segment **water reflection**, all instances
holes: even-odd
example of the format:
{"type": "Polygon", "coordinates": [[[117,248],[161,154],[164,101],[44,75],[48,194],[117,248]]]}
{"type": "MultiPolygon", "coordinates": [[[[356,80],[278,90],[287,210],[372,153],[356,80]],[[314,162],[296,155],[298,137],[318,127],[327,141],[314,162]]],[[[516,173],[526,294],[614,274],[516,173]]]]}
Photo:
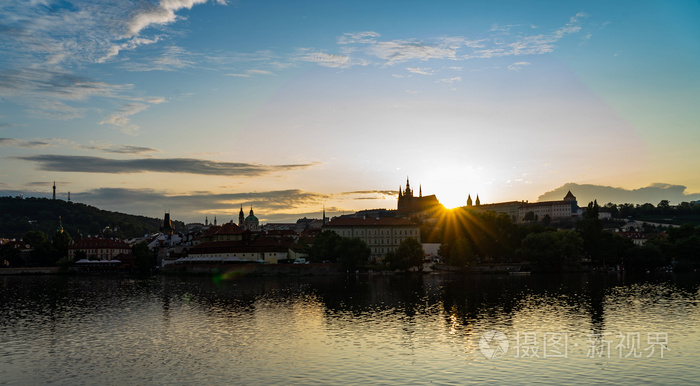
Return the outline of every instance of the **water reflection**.
{"type": "Polygon", "coordinates": [[[368,276],[253,278],[226,279],[162,277],[139,279],[127,277],[0,277],[0,381],[12,383],[94,383],[96,379],[109,379],[114,383],[266,383],[413,383],[516,382],[572,383],[605,382],[636,383],[649,377],[665,383],[692,383],[700,373],[696,359],[700,353],[699,281],[696,276],[573,275],[539,276],[368,276]],[[611,357],[587,358],[589,334],[636,333],[666,332],[669,338],[667,358],[619,359],[613,350],[611,357]],[[546,333],[567,334],[569,357],[556,359],[515,357],[516,336],[528,333],[541,337],[546,333]],[[498,360],[487,359],[478,348],[483,333],[490,330],[502,331],[511,342],[511,350],[498,360]]]}

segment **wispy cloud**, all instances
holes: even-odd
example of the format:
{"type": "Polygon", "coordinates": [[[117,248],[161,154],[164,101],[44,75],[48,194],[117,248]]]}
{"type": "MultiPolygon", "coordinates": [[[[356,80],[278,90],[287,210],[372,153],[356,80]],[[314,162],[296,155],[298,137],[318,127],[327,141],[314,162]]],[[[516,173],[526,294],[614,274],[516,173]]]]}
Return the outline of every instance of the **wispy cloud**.
{"type": "Polygon", "coordinates": [[[100,124],[109,124],[120,128],[120,130],[126,134],[135,135],[139,127],[131,122],[129,117],[146,109],[148,106],[142,103],[130,103],[123,106],[121,109],[106,117],[100,124]]]}
{"type": "MultiPolygon", "coordinates": [[[[176,12],[189,9],[207,0],[161,0],[157,5],[149,2],[120,0],[105,0],[38,4],[34,2],[0,2],[0,28],[2,32],[2,49],[3,62],[0,66],[0,95],[12,98],[13,102],[27,107],[26,112],[37,117],[65,120],[86,117],[85,102],[93,98],[107,98],[131,103],[138,102],[131,94],[135,91],[132,84],[113,84],[96,80],[82,74],[87,66],[106,62],[119,56],[123,52],[164,41],[167,35],[160,27],[182,18],[176,12]],[[143,36],[147,32],[152,36],[143,36]]],[[[195,65],[188,54],[176,46],[168,46],[149,63],[130,62],[126,67],[143,71],[180,69],[195,65]]],[[[128,116],[136,113],[136,107],[127,105],[118,112],[104,118],[103,123],[113,123],[122,130],[133,133],[137,127],[128,123],[128,116]]],[[[148,106],[141,106],[140,112],[148,106]]]]}
{"type": "Polygon", "coordinates": [[[123,63],[122,66],[126,71],[173,71],[188,68],[193,68],[196,64],[194,57],[195,55],[178,46],[167,46],[159,53],[154,55],[153,59],[141,59],[141,62],[128,61],[123,63]]]}
{"type": "Polygon", "coordinates": [[[433,59],[455,59],[457,54],[457,47],[454,43],[454,40],[444,40],[433,43],[428,43],[417,40],[394,40],[392,41],[379,41],[371,45],[367,50],[370,54],[384,61],[383,64],[388,66],[408,61],[415,60],[425,61],[433,59]]]}
{"type": "Polygon", "coordinates": [[[308,52],[299,56],[299,60],[307,62],[312,62],[325,67],[338,68],[349,68],[352,64],[350,56],[333,54],[330,54],[322,52],[308,52]]]}
{"type": "Polygon", "coordinates": [[[434,74],[434,72],[432,69],[424,68],[412,67],[408,67],[405,69],[412,73],[417,74],[423,75],[427,75],[429,76],[434,74]]]}
{"type": "Polygon", "coordinates": [[[125,37],[129,38],[138,35],[144,29],[154,24],[161,25],[172,23],[177,19],[175,12],[184,9],[191,9],[194,5],[204,3],[208,0],[161,0],[158,5],[154,7],[149,4],[143,4],[140,8],[136,10],[126,24],[125,37]]]}
{"type": "Polygon", "coordinates": [[[372,31],[361,31],[363,32],[347,33],[344,34],[338,38],[338,44],[354,44],[358,43],[367,44],[375,43],[380,34],[376,32],[372,31]]]}
{"type": "Polygon", "coordinates": [[[272,76],[277,75],[271,71],[255,69],[251,69],[249,70],[248,70],[243,73],[234,73],[224,74],[227,76],[240,77],[244,77],[248,78],[253,77],[257,75],[270,76],[272,76]]]}
{"type": "Polygon", "coordinates": [[[397,190],[360,190],[356,191],[352,191],[344,192],[340,193],[340,195],[372,195],[391,196],[395,196],[399,193],[398,192],[397,190]]]}
{"type": "MultiPolygon", "coordinates": [[[[340,52],[334,53],[325,51],[321,52],[307,48],[298,60],[315,63],[328,67],[346,68],[360,64],[364,66],[374,64],[385,67],[408,62],[425,62],[433,60],[442,60],[461,61],[473,59],[486,59],[511,56],[540,55],[553,52],[557,42],[569,35],[582,31],[581,21],[588,15],[579,13],[569,19],[565,25],[548,33],[544,33],[534,26],[516,25],[501,26],[496,24],[482,37],[471,39],[459,36],[443,37],[431,39],[405,39],[383,40],[377,31],[365,31],[342,34],[337,40],[340,52]],[[537,34],[531,34],[535,29],[539,30],[537,34]],[[514,32],[526,28],[525,32],[514,32]]],[[[415,73],[428,74],[419,67],[411,66],[415,73]]]]}
{"type": "Polygon", "coordinates": [[[512,64],[507,67],[509,71],[519,71],[523,68],[521,67],[527,66],[531,64],[532,63],[528,62],[520,61],[522,62],[517,62],[512,64]]]}
{"type": "Polygon", "coordinates": [[[50,142],[42,140],[34,140],[30,141],[13,138],[0,138],[0,146],[14,147],[33,148],[41,148],[51,146],[50,142]]]}
{"type": "Polygon", "coordinates": [[[456,77],[446,78],[440,79],[440,82],[451,84],[457,83],[462,81],[462,77],[458,77],[460,76],[456,77]]]}
{"type": "Polygon", "coordinates": [[[83,149],[93,150],[97,150],[109,153],[122,154],[144,154],[148,153],[159,152],[159,150],[147,147],[136,146],[132,145],[123,145],[101,144],[97,144],[93,145],[84,145],[78,146],[83,149]]]}
{"type": "Polygon", "coordinates": [[[317,164],[266,165],[260,164],[222,162],[196,159],[180,158],[157,159],[153,158],[123,160],[84,156],[52,155],[37,155],[33,156],[15,157],[19,159],[38,163],[41,170],[49,171],[116,174],[142,173],[147,172],[194,174],[207,175],[230,176],[259,176],[272,173],[283,172],[309,168],[317,164]]]}

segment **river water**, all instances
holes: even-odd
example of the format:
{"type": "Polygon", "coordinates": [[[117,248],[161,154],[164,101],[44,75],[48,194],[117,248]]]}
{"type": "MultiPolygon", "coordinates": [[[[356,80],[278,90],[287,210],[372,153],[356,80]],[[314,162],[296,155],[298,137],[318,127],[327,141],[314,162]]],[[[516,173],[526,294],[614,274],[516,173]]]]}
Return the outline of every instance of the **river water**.
{"type": "Polygon", "coordinates": [[[537,384],[697,384],[700,374],[700,275],[638,276],[608,274],[514,276],[452,276],[448,275],[246,278],[232,276],[206,277],[155,277],[143,279],[128,277],[22,277],[0,276],[0,384],[187,384],[463,384],[468,383],[537,384]]]}

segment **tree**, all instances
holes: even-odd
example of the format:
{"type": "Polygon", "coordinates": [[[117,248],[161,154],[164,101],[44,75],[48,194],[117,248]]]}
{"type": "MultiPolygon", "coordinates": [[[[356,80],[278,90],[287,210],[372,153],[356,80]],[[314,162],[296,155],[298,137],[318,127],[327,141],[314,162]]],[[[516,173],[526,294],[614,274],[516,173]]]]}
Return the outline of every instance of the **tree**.
{"type": "Polygon", "coordinates": [[[32,247],[28,264],[31,266],[44,266],[53,264],[58,259],[53,259],[53,253],[51,244],[48,239],[48,237],[44,232],[38,231],[29,231],[24,236],[23,240],[32,247]]]}
{"type": "Polygon", "coordinates": [[[450,257],[449,261],[450,265],[461,267],[465,267],[472,266],[476,264],[476,257],[474,252],[469,242],[466,238],[463,237],[456,240],[454,244],[450,250],[450,257]]]}
{"type": "Polygon", "coordinates": [[[668,214],[671,212],[671,208],[669,200],[661,200],[657,206],[658,211],[663,214],[668,214]]]}
{"type": "Polygon", "coordinates": [[[337,261],[338,255],[338,249],[342,239],[335,231],[326,230],[322,232],[314,239],[313,244],[309,252],[309,258],[311,262],[333,261],[337,261]]]}
{"type": "Polygon", "coordinates": [[[155,254],[150,250],[145,242],[141,242],[132,246],[131,251],[135,258],[135,264],[138,269],[144,272],[147,272],[156,267],[157,263],[157,259],[155,254]]]}
{"type": "Polygon", "coordinates": [[[525,215],[524,214],[523,221],[534,222],[536,218],[534,211],[528,211],[525,215]]]}
{"type": "Polygon", "coordinates": [[[576,268],[580,265],[583,254],[583,239],[576,232],[570,231],[547,231],[549,232],[534,233],[527,236],[523,241],[520,253],[524,259],[529,261],[543,270],[554,271],[559,271],[565,268],[576,268]]]}
{"type": "Polygon", "coordinates": [[[5,244],[0,247],[0,267],[6,267],[4,266],[15,267],[20,267],[24,265],[19,249],[15,248],[9,244],[5,244]]]}
{"type": "Polygon", "coordinates": [[[75,253],[75,259],[76,261],[83,260],[87,260],[88,258],[88,256],[86,252],[82,250],[76,250],[75,253]]]}
{"type": "Polygon", "coordinates": [[[28,244],[33,248],[37,247],[48,242],[48,236],[44,232],[38,231],[28,231],[23,237],[23,241],[28,244]]]}
{"type": "Polygon", "coordinates": [[[549,214],[545,214],[545,215],[542,219],[542,224],[546,226],[549,226],[551,223],[551,218],[549,214]]]}
{"type": "Polygon", "coordinates": [[[68,256],[68,249],[71,243],[71,239],[70,235],[66,232],[62,230],[57,230],[54,234],[51,245],[52,245],[52,264],[54,264],[60,259],[68,256]]]}
{"type": "Polygon", "coordinates": [[[587,255],[593,263],[606,265],[602,255],[603,247],[603,227],[602,222],[598,217],[598,209],[597,201],[589,202],[583,217],[577,225],[577,231],[583,240],[583,247],[587,255]]]}
{"type": "Polygon", "coordinates": [[[610,213],[612,218],[618,218],[620,217],[620,213],[617,205],[613,203],[609,202],[603,206],[604,209],[610,213]]]}
{"type": "Polygon", "coordinates": [[[368,261],[371,254],[371,251],[367,244],[359,238],[342,238],[338,246],[337,253],[338,261],[344,265],[342,266],[348,270],[355,270],[363,265],[368,261]]]}
{"type": "Polygon", "coordinates": [[[424,251],[421,243],[416,239],[409,237],[401,242],[396,251],[387,255],[387,261],[392,269],[400,269],[407,270],[413,267],[419,267],[421,270],[424,257],[424,251]]]}

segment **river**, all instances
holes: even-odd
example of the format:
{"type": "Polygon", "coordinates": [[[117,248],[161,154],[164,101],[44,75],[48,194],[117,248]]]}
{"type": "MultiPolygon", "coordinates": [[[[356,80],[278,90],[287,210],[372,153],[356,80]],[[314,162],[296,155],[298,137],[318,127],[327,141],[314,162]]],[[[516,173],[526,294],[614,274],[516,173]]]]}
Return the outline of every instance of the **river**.
{"type": "Polygon", "coordinates": [[[700,277],[696,275],[567,274],[520,276],[495,275],[339,276],[317,277],[167,277],[136,278],[125,276],[0,276],[0,384],[20,385],[53,384],[178,384],[454,384],[477,383],[514,384],[696,384],[700,374],[700,277]]]}

